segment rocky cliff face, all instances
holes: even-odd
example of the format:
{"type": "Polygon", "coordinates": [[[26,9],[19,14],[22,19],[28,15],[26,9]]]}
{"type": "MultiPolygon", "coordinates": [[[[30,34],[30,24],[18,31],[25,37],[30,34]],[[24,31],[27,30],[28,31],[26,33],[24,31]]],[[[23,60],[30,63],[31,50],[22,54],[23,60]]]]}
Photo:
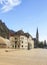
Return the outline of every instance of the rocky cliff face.
{"type": "Polygon", "coordinates": [[[12,31],[14,30],[11,30],[7,27],[5,23],[2,22],[2,20],[0,20],[0,36],[4,37],[5,38],[9,38],[9,32],[10,34],[15,32],[12,31]]]}

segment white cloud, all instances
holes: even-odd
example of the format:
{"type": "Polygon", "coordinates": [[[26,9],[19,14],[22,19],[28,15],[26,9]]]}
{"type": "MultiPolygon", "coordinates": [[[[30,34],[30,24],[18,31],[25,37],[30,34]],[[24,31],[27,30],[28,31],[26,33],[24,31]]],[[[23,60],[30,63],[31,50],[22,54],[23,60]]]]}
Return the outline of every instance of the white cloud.
{"type": "Polygon", "coordinates": [[[11,10],[16,6],[20,5],[21,1],[22,0],[0,0],[0,4],[4,7],[1,8],[2,12],[7,12],[11,10]]]}

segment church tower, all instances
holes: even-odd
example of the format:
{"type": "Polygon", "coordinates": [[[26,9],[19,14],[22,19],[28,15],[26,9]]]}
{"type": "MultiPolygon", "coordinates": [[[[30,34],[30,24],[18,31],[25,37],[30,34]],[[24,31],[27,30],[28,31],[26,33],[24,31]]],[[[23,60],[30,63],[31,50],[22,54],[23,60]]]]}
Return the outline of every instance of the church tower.
{"type": "Polygon", "coordinates": [[[38,47],[39,41],[39,36],[38,29],[37,27],[36,36],[36,47],[38,47]]]}

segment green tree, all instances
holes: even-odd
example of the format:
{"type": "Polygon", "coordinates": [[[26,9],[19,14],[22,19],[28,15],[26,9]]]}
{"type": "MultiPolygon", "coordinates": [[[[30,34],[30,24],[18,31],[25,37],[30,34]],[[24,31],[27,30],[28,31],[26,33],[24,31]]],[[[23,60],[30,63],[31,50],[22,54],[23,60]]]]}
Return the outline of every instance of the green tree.
{"type": "Polygon", "coordinates": [[[44,46],[43,42],[40,42],[38,45],[39,48],[44,48],[44,46]]]}
{"type": "Polygon", "coordinates": [[[46,44],[46,40],[44,40],[44,47],[46,47],[47,45],[46,44]]]}

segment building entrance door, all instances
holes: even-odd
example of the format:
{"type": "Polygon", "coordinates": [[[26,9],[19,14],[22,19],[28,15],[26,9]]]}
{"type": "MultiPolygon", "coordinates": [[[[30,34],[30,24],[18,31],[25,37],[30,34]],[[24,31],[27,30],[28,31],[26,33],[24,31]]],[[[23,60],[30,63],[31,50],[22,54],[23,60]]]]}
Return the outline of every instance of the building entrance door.
{"type": "Polygon", "coordinates": [[[17,40],[15,43],[15,49],[17,46],[17,40]]]}

